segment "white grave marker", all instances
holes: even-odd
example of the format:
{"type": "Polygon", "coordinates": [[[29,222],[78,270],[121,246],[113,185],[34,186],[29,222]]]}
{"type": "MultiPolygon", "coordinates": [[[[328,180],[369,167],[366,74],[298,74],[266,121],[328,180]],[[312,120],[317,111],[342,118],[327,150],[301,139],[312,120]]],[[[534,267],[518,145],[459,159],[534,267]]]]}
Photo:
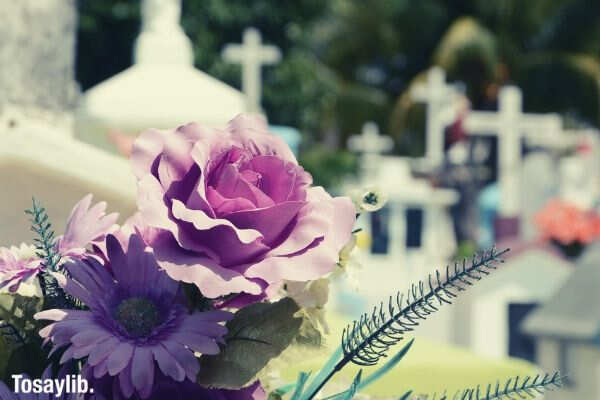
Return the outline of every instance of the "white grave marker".
{"type": "Polygon", "coordinates": [[[430,69],[427,75],[427,84],[416,85],[411,92],[411,97],[415,100],[426,103],[427,107],[426,112],[426,142],[425,159],[428,167],[437,168],[441,166],[444,160],[444,148],[445,128],[457,118],[458,114],[459,103],[457,97],[461,95],[459,91],[452,85],[445,83],[445,73],[443,69],[437,66],[430,69]]]}
{"type": "Polygon", "coordinates": [[[369,121],[363,125],[361,134],[351,136],[348,141],[348,148],[352,151],[362,153],[362,161],[363,179],[367,181],[372,178],[377,170],[380,154],[392,150],[393,146],[393,140],[388,136],[380,135],[378,127],[376,123],[369,121]]]}
{"type": "Polygon", "coordinates": [[[192,42],[185,34],[179,22],[181,14],[181,0],[142,0],[141,4],[142,10],[142,22],[141,31],[135,43],[134,65],[87,90],[76,112],[75,131],[77,138],[112,152],[127,151],[128,146],[140,132],[149,128],[167,129],[194,121],[206,126],[222,128],[237,114],[247,112],[245,96],[240,92],[194,67],[192,42]]]}
{"type": "Polygon", "coordinates": [[[242,68],[242,90],[246,96],[248,104],[248,111],[260,112],[261,89],[262,82],[261,79],[261,69],[262,65],[276,64],[281,58],[281,54],[279,49],[275,46],[262,44],[261,35],[257,29],[253,28],[248,28],[244,31],[242,44],[229,44],[223,49],[222,56],[226,61],[241,64],[242,68]]]}
{"type": "Polygon", "coordinates": [[[512,86],[506,86],[501,89],[499,96],[498,112],[478,111],[471,111],[466,117],[464,122],[466,131],[470,134],[498,136],[498,181],[501,193],[501,198],[499,208],[500,215],[504,217],[517,216],[520,209],[519,178],[521,171],[521,138],[537,137],[538,142],[540,133],[549,138],[559,134],[561,129],[561,119],[555,114],[528,114],[522,113],[522,94],[519,88],[512,86]]]}

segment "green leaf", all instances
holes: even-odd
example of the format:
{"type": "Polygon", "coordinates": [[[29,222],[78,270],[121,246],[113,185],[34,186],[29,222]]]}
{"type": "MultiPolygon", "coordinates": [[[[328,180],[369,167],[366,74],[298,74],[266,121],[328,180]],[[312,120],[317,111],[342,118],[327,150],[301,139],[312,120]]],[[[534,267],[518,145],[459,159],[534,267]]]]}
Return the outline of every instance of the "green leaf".
{"type": "Polygon", "coordinates": [[[0,336],[0,379],[5,376],[5,373],[12,350],[12,347],[6,340],[3,336],[0,336]]]}
{"type": "Polygon", "coordinates": [[[363,389],[377,380],[387,373],[397,365],[404,357],[412,346],[414,339],[412,339],[405,345],[404,345],[400,351],[380,368],[373,373],[368,376],[365,380],[361,382],[359,390],[363,389]]]}
{"type": "Polygon", "coordinates": [[[349,389],[345,391],[329,397],[326,399],[333,400],[351,400],[356,394],[359,389],[361,380],[362,372],[362,368],[355,377],[352,384],[349,389]]]}
{"type": "Polygon", "coordinates": [[[320,385],[322,381],[328,377],[335,367],[335,366],[342,357],[344,353],[340,345],[332,354],[328,360],[319,372],[312,381],[308,387],[303,394],[302,400],[307,400],[309,395],[320,385]]]}
{"type": "Polygon", "coordinates": [[[42,349],[41,341],[32,341],[13,350],[8,361],[4,374],[4,378],[5,382],[9,382],[13,374],[27,374],[32,377],[39,377],[50,362],[47,358],[47,352],[42,349]]]}
{"type": "Polygon", "coordinates": [[[412,390],[411,390],[409,391],[408,391],[399,398],[398,400],[408,400],[412,393],[412,390]]]}
{"type": "Polygon", "coordinates": [[[283,396],[280,392],[276,391],[273,391],[268,394],[267,400],[283,400],[283,396]]]}
{"type": "Polygon", "coordinates": [[[271,393],[275,395],[276,395],[280,397],[284,396],[286,394],[296,387],[298,385],[295,383],[289,383],[291,384],[286,384],[276,389],[271,393]]]}
{"type": "Polygon", "coordinates": [[[299,400],[303,389],[310,376],[310,373],[302,372],[299,375],[294,391],[290,399],[291,400],[299,400]]]}
{"type": "Polygon", "coordinates": [[[238,311],[233,319],[226,324],[229,332],[226,338],[227,344],[218,355],[212,356],[203,355],[200,359],[201,367],[197,382],[219,388],[236,389],[241,388],[252,381],[271,359],[280,355],[283,350],[287,348],[298,334],[302,322],[302,318],[295,318],[294,315],[299,309],[298,305],[290,298],[285,298],[275,303],[260,303],[254,304],[238,311]]]}
{"type": "MultiPolygon", "coordinates": [[[[39,338],[38,330],[46,323],[34,320],[33,315],[41,310],[42,304],[42,300],[37,297],[28,297],[15,294],[0,294],[0,323],[4,322],[13,326],[23,340],[35,339],[39,338]]],[[[10,341],[20,341],[13,337],[10,341]]],[[[7,332],[7,329],[2,332],[7,332]]]]}
{"type": "Polygon", "coordinates": [[[320,347],[322,343],[322,336],[319,330],[309,318],[304,317],[299,333],[296,338],[298,344],[307,346],[312,347],[320,347]]]}

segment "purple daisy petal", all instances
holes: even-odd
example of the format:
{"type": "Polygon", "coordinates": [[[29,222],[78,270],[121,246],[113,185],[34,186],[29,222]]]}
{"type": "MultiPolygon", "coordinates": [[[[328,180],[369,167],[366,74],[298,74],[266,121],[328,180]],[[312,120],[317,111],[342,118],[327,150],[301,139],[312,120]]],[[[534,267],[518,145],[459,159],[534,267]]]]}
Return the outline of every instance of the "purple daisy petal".
{"type": "Polygon", "coordinates": [[[189,349],[184,348],[176,342],[171,340],[169,340],[163,343],[164,346],[169,353],[182,367],[185,371],[187,378],[191,380],[195,380],[200,368],[198,361],[189,349]]]}
{"type": "Polygon", "coordinates": [[[184,380],[186,376],[185,370],[183,368],[170,354],[162,345],[158,345],[153,347],[152,352],[153,350],[154,357],[158,364],[160,369],[165,375],[169,376],[176,381],[180,382],[184,380]]]}
{"type": "Polygon", "coordinates": [[[135,388],[132,382],[131,372],[132,366],[130,362],[125,369],[118,375],[120,389],[124,397],[128,398],[132,396],[135,390],[135,388]]]}
{"type": "Polygon", "coordinates": [[[111,337],[106,340],[100,343],[91,351],[87,361],[89,365],[93,366],[97,365],[106,359],[115,349],[119,344],[119,340],[115,337],[111,337]]]}
{"type": "Polygon", "coordinates": [[[136,348],[130,344],[126,342],[121,342],[113,351],[106,360],[108,371],[111,376],[115,375],[122,371],[129,363],[136,348]]]}
{"type": "Polygon", "coordinates": [[[154,368],[153,355],[150,349],[142,347],[137,347],[134,352],[131,367],[131,380],[134,386],[141,394],[143,398],[150,394],[143,390],[149,388],[151,389],[153,385],[154,375],[154,368]]]}

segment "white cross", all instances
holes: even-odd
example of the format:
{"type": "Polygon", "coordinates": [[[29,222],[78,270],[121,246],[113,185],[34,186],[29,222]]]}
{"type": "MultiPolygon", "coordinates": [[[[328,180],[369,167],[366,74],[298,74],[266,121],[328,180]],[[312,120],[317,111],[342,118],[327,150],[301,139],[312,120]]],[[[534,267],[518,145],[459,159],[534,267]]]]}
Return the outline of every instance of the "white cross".
{"type": "Polygon", "coordinates": [[[222,55],[225,61],[242,64],[242,89],[246,97],[248,110],[252,112],[260,112],[261,88],[261,65],[276,64],[281,58],[280,50],[276,46],[266,45],[262,45],[261,34],[256,28],[247,28],[243,34],[243,44],[227,44],[223,50],[222,55]]]}
{"type": "Polygon", "coordinates": [[[561,119],[554,114],[528,114],[522,113],[522,94],[519,88],[512,86],[507,86],[502,88],[499,94],[499,104],[497,112],[478,111],[471,111],[464,120],[465,129],[469,134],[498,136],[498,180],[501,196],[499,207],[500,215],[506,217],[517,216],[520,209],[519,179],[521,168],[521,138],[536,137],[541,133],[545,136],[554,136],[561,133],[561,119]]]}
{"type": "Polygon", "coordinates": [[[435,66],[428,71],[426,84],[417,84],[411,91],[411,96],[414,100],[426,103],[427,107],[426,112],[426,141],[425,160],[430,168],[437,168],[442,165],[444,158],[444,149],[445,127],[457,119],[459,106],[458,97],[462,94],[452,85],[445,83],[445,73],[442,68],[435,66]]]}
{"type": "Polygon", "coordinates": [[[379,135],[379,130],[377,124],[373,122],[366,122],[362,128],[361,134],[351,136],[348,140],[348,148],[355,152],[359,152],[363,154],[363,170],[367,179],[372,178],[377,168],[380,154],[389,151],[393,148],[393,140],[388,136],[379,135]]]}

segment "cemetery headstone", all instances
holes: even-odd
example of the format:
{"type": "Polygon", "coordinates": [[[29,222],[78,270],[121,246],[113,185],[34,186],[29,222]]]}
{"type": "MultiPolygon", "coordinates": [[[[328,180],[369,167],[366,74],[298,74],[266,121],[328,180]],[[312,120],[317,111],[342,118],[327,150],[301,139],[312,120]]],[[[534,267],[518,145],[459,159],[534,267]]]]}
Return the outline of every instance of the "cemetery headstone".
{"type": "Polygon", "coordinates": [[[373,122],[366,122],[362,128],[361,134],[351,136],[348,141],[348,148],[352,151],[357,152],[362,154],[361,167],[362,176],[363,181],[369,184],[374,184],[373,180],[376,174],[378,169],[381,154],[392,150],[393,146],[393,140],[388,136],[380,135],[378,126],[373,122]]]}
{"type": "Polygon", "coordinates": [[[77,108],[75,125],[77,137],[100,148],[116,153],[143,130],[150,128],[166,129],[193,121],[209,126],[222,128],[235,115],[247,111],[245,98],[242,93],[205,73],[194,68],[192,46],[179,23],[181,12],[181,0],[142,0],[142,30],[135,44],[135,64],[127,69],[88,90],[77,108]]]}
{"type": "Polygon", "coordinates": [[[110,211],[120,211],[125,217],[135,210],[135,181],[126,160],[117,158],[76,140],[71,135],[71,108],[74,103],[77,91],[73,72],[76,15],[75,0],[0,0],[0,139],[0,179],[3,189],[0,217],[0,247],[31,241],[33,237],[23,210],[30,207],[32,195],[47,209],[54,229],[60,234],[74,204],[88,193],[95,193],[95,201],[108,201],[110,211]]]}
{"type": "Polygon", "coordinates": [[[435,66],[428,71],[426,84],[420,84],[415,86],[411,92],[411,97],[415,100],[425,103],[427,107],[426,114],[426,141],[425,160],[429,167],[434,169],[441,167],[444,160],[444,147],[446,127],[457,119],[459,109],[462,106],[458,100],[462,97],[455,86],[447,84],[445,80],[445,73],[442,68],[435,66]]]}
{"type": "Polygon", "coordinates": [[[47,109],[59,112],[73,108],[76,102],[79,90],[74,78],[75,46],[75,34],[77,22],[76,4],[74,0],[0,0],[0,108],[3,103],[11,103],[24,108],[47,109]]]}
{"type": "Polygon", "coordinates": [[[546,204],[550,199],[556,195],[556,189],[559,183],[557,177],[557,172],[555,159],[550,153],[543,151],[536,151],[528,155],[523,159],[521,190],[522,215],[521,232],[522,238],[526,241],[535,239],[539,233],[534,223],[534,217],[546,204]]]}

